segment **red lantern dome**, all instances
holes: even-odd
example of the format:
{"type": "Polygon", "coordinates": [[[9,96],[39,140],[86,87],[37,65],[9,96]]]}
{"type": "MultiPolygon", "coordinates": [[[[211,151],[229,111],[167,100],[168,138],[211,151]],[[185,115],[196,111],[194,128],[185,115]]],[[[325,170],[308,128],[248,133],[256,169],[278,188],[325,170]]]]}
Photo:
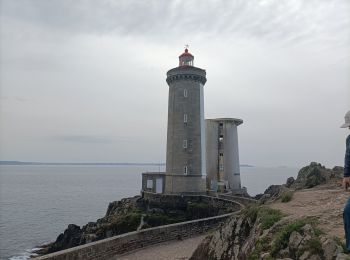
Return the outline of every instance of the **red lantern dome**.
{"type": "Polygon", "coordinates": [[[182,53],[179,57],[179,67],[184,66],[193,66],[194,57],[190,52],[189,54],[187,47],[184,52],[185,53],[182,53]]]}

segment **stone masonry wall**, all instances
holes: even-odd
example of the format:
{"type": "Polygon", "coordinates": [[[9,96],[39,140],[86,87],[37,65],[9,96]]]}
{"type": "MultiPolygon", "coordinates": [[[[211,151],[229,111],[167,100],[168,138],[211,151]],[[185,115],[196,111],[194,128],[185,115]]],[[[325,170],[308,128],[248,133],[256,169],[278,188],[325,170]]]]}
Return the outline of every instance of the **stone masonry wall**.
{"type": "Polygon", "coordinates": [[[107,260],[114,256],[118,255],[148,246],[171,240],[182,239],[190,237],[207,232],[209,230],[217,227],[233,214],[228,214],[202,219],[167,225],[128,233],[94,242],[43,256],[34,259],[39,260],[107,260]]]}

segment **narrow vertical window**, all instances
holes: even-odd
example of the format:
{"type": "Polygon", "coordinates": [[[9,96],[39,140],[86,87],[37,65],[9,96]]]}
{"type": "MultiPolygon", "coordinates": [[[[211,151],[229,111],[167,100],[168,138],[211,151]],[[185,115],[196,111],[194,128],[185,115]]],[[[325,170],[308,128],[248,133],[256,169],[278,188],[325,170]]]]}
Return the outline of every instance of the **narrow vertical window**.
{"type": "Polygon", "coordinates": [[[184,89],[184,96],[185,98],[188,97],[188,93],[187,89],[184,89]]]}
{"type": "Polygon", "coordinates": [[[185,112],[184,116],[183,121],[184,119],[184,123],[187,123],[187,114],[185,112]]]}
{"type": "Polygon", "coordinates": [[[187,175],[188,173],[188,167],[186,166],[184,166],[184,174],[187,175]]]}
{"type": "Polygon", "coordinates": [[[187,147],[187,140],[183,140],[183,148],[186,149],[187,147]]]}

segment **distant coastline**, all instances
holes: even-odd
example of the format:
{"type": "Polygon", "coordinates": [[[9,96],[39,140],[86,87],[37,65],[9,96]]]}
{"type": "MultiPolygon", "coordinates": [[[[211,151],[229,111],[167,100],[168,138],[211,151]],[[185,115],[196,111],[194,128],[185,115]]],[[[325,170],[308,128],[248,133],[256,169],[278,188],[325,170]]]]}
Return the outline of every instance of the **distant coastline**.
{"type": "MultiPolygon", "coordinates": [[[[125,162],[115,163],[111,162],[101,163],[82,163],[76,162],[78,163],[60,162],[33,162],[13,161],[0,161],[0,165],[13,165],[17,166],[24,165],[31,166],[29,165],[38,166],[43,165],[62,166],[66,166],[64,165],[71,166],[148,166],[146,165],[155,166],[163,166],[166,164],[164,163],[132,163],[134,162],[129,163],[125,162]]],[[[240,167],[254,167],[256,166],[245,164],[241,164],[240,167]]]]}
{"type": "Polygon", "coordinates": [[[0,165],[46,165],[61,166],[59,165],[65,166],[63,165],[72,166],[108,166],[112,165],[119,166],[143,166],[147,165],[156,166],[162,166],[166,164],[162,163],[114,163],[110,162],[104,163],[82,163],[76,162],[78,163],[60,162],[32,162],[12,161],[0,161],[0,165]]]}

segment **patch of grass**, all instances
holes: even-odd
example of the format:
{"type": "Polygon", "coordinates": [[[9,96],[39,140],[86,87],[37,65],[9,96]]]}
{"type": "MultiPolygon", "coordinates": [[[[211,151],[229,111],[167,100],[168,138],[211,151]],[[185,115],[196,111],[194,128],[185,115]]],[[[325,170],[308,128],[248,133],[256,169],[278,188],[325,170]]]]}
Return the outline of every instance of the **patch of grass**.
{"type": "Polygon", "coordinates": [[[117,235],[129,232],[134,231],[136,230],[140,223],[141,218],[141,214],[137,213],[129,213],[118,217],[114,219],[113,220],[110,224],[103,227],[95,233],[98,235],[102,234],[108,231],[113,231],[113,235],[117,235]]]}
{"type": "Polygon", "coordinates": [[[266,236],[265,238],[259,239],[256,243],[255,247],[252,253],[248,256],[248,260],[260,260],[260,257],[261,253],[265,252],[269,252],[270,251],[270,247],[268,238],[266,236]]]}
{"type": "Polygon", "coordinates": [[[306,245],[306,249],[312,254],[319,254],[323,255],[323,251],[322,244],[319,238],[317,237],[315,237],[308,241],[306,245]]]}
{"type": "Polygon", "coordinates": [[[271,252],[272,256],[276,256],[277,253],[282,249],[287,247],[289,240],[289,238],[292,232],[295,231],[299,232],[303,226],[307,223],[306,221],[302,219],[303,220],[297,220],[287,225],[281,230],[276,234],[276,237],[272,245],[272,247],[271,252]]]}
{"type": "Polygon", "coordinates": [[[259,207],[253,206],[249,207],[248,207],[242,210],[242,214],[245,218],[249,218],[252,222],[255,222],[257,218],[259,210],[259,207]]]}
{"type": "Polygon", "coordinates": [[[345,242],[338,237],[334,237],[334,240],[337,244],[341,246],[344,252],[344,253],[348,253],[348,250],[347,250],[345,242]]]}
{"type": "Polygon", "coordinates": [[[319,237],[321,235],[325,234],[322,230],[316,227],[314,227],[314,231],[316,236],[319,237]]]}
{"type": "Polygon", "coordinates": [[[275,223],[279,221],[284,216],[282,212],[279,210],[273,209],[266,207],[261,207],[254,206],[246,208],[242,211],[243,216],[246,218],[250,218],[251,221],[254,222],[259,218],[261,223],[264,230],[269,228],[275,223]]]}
{"type": "Polygon", "coordinates": [[[185,221],[187,220],[183,217],[174,217],[163,214],[148,214],[144,216],[145,226],[147,223],[147,227],[153,227],[170,224],[180,222],[185,221]]]}
{"type": "Polygon", "coordinates": [[[262,226],[262,227],[264,230],[269,228],[275,223],[282,219],[283,215],[284,216],[282,212],[279,210],[269,208],[265,207],[261,207],[258,213],[258,218],[259,216],[262,226]]]}
{"type": "Polygon", "coordinates": [[[286,191],[288,192],[284,192],[281,197],[281,201],[282,203],[286,203],[291,201],[294,193],[291,191],[286,191]]]}
{"type": "Polygon", "coordinates": [[[220,208],[212,206],[212,205],[206,203],[200,202],[199,203],[195,202],[189,202],[187,205],[186,213],[187,219],[191,220],[193,219],[204,218],[213,216],[217,215],[220,209],[220,208]]]}

